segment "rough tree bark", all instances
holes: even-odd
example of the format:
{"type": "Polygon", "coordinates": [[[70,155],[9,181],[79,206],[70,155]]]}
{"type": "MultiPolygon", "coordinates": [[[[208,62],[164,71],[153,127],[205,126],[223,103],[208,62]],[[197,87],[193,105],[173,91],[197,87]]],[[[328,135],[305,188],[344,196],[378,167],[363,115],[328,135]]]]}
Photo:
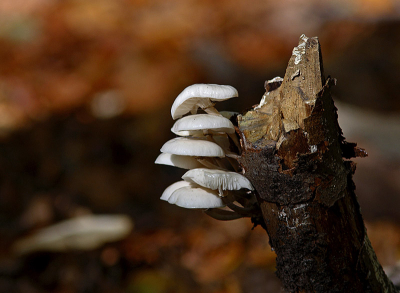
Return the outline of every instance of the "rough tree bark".
{"type": "Polygon", "coordinates": [[[302,35],[298,46],[294,49],[283,80],[275,79],[266,83],[266,92],[260,105],[237,119],[242,146],[240,162],[245,170],[245,176],[254,184],[270,241],[270,245],[277,255],[276,263],[277,275],[281,280],[285,289],[290,292],[398,292],[387,277],[378,261],[367,235],[360,209],[354,190],[355,186],[352,179],[356,164],[346,159],[357,156],[367,156],[366,152],[354,144],[345,142],[337,120],[337,112],[330,94],[330,88],[336,81],[331,78],[324,78],[320,46],[317,38],[308,38],[302,35]]]}

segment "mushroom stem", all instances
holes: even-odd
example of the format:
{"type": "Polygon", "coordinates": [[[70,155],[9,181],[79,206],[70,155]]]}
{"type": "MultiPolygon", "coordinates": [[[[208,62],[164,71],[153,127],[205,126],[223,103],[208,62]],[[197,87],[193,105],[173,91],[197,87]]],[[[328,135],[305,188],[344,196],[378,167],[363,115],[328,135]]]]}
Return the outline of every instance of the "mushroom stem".
{"type": "Polygon", "coordinates": [[[203,211],[209,216],[215,219],[225,221],[233,220],[238,219],[243,217],[239,214],[238,213],[226,210],[216,209],[208,209],[203,211]]]}
{"type": "Polygon", "coordinates": [[[224,195],[224,202],[227,203],[231,203],[235,201],[237,201],[237,196],[238,198],[237,193],[240,191],[231,192],[233,191],[226,191],[224,195]]]}
{"type": "Polygon", "coordinates": [[[227,156],[228,157],[226,157],[229,162],[235,171],[235,172],[239,172],[238,164],[237,161],[227,156]]]}
{"type": "Polygon", "coordinates": [[[216,143],[212,136],[209,132],[208,130],[203,130],[203,133],[207,141],[212,141],[210,142],[216,143]]]}
{"type": "Polygon", "coordinates": [[[239,153],[241,153],[241,147],[238,139],[235,133],[231,133],[230,135],[228,132],[228,135],[232,140],[238,149],[239,153]]]}
{"type": "Polygon", "coordinates": [[[216,115],[221,116],[222,116],[214,106],[210,106],[206,108],[203,108],[204,111],[208,114],[216,115]]]}
{"type": "Polygon", "coordinates": [[[238,206],[233,203],[227,203],[227,206],[232,210],[238,214],[239,214],[245,217],[252,217],[253,207],[249,207],[243,208],[238,206]]]}
{"type": "Polygon", "coordinates": [[[238,160],[240,157],[239,155],[233,152],[227,151],[225,151],[225,156],[231,158],[236,159],[234,160],[238,160]]]}
{"type": "MultiPolygon", "coordinates": [[[[239,172],[239,170],[237,160],[239,157],[239,155],[235,153],[228,151],[230,150],[225,150],[226,156],[226,158],[231,166],[235,172],[239,172]]],[[[208,131],[205,131],[203,132],[207,140],[211,142],[217,143],[214,138],[213,135],[208,133],[208,131]]],[[[219,167],[219,169],[227,170],[229,169],[221,160],[217,160],[216,164],[217,163],[219,167]]]]}
{"type": "Polygon", "coordinates": [[[197,158],[197,162],[198,161],[203,165],[208,168],[212,169],[227,170],[227,168],[219,166],[221,165],[217,163],[215,159],[211,158],[197,158]]]}
{"type": "Polygon", "coordinates": [[[239,191],[232,192],[228,192],[225,198],[228,200],[224,203],[230,202],[228,203],[231,203],[235,201],[242,205],[244,208],[245,206],[248,207],[257,204],[257,201],[254,195],[254,194],[242,191],[243,190],[237,190],[239,191]]]}
{"type": "Polygon", "coordinates": [[[221,169],[224,170],[230,170],[229,166],[231,165],[228,159],[228,163],[226,160],[220,159],[221,160],[216,160],[216,162],[221,169]]]}

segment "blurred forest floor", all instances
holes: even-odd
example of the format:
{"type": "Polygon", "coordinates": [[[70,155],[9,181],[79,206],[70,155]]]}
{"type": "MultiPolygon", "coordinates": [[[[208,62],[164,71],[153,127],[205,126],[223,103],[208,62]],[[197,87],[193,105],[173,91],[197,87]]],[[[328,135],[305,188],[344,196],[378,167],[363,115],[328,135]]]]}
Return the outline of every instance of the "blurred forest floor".
{"type": "Polygon", "coordinates": [[[162,191],[170,184],[178,180],[184,171],[153,164],[162,144],[172,137],[170,107],[177,94],[186,86],[195,83],[231,84],[239,90],[239,97],[218,105],[220,109],[242,112],[258,103],[264,91],[264,80],[283,75],[292,51],[300,35],[319,36],[324,60],[325,74],[339,79],[333,93],[338,102],[340,123],[347,140],[367,149],[370,157],[359,160],[355,180],[359,199],[372,243],[382,264],[391,268],[400,260],[400,94],[398,90],[400,62],[400,3],[394,0],[300,1],[225,1],[65,0],[2,0],[0,7],[0,292],[55,292],[64,293],[93,292],[219,292],[280,292],[279,280],[274,276],[275,254],[270,249],[266,233],[259,226],[253,229],[249,220],[221,222],[209,218],[200,211],[185,210],[159,200],[162,191]],[[63,220],[86,214],[126,214],[133,220],[134,228],[127,238],[89,251],[71,250],[57,253],[45,251],[19,256],[12,249],[18,239],[63,220]]]}

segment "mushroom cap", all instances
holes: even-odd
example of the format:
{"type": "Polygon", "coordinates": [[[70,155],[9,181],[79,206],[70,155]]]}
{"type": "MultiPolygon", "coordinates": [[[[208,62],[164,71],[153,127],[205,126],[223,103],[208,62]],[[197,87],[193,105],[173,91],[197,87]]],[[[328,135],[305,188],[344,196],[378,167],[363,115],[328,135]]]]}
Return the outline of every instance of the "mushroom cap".
{"type": "Polygon", "coordinates": [[[171,108],[171,115],[174,120],[179,118],[189,112],[190,112],[194,115],[199,107],[204,109],[213,106],[212,101],[223,101],[238,96],[237,90],[233,87],[228,85],[206,84],[194,84],[187,87],[178,95],[173,104],[171,108]]]}
{"type": "Polygon", "coordinates": [[[169,186],[164,192],[161,198],[167,198],[168,196],[168,201],[170,204],[174,204],[184,208],[197,209],[204,209],[213,208],[224,207],[225,205],[222,200],[218,195],[216,191],[210,189],[204,188],[194,183],[183,181],[179,181],[169,186]]]}
{"type": "Polygon", "coordinates": [[[186,136],[190,135],[199,136],[203,136],[203,130],[207,130],[211,132],[217,132],[234,133],[235,131],[234,126],[230,120],[224,117],[215,115],[205,114],[197,114],[184,117],[176,121],[171,130],[174,133],[181,136],[186,136]]]}
{"type": "Polygon", "coordinates": [[[201,139],[179,137],[170,140],[165,143],[162,147],[160,152],[173,154],[178,155],[188,156],[211,157],[224,157],[225,153],[223,149],[216,143],[201,139]]]}
{"type": "Polygon", "coordinates": [[[205,166],[198,161],[197,161],[195,157],[191,156],[185,156],[166,153],[161,153],[157,158],[155,162],[155,164],[161,164],[166,165],[173,166],[184,169],[188,169],[201,168],[205,166]]]}
{"type": "Polygon", "coordinates": [[[250,190],[254,190],[254,189],[249,180],[245,177],[239,173],[213,169],[198,168],[190,170],[181,177],[188,182],[194,182],[200,185],[213,190],[239,190],[245,188],[250,190]]]}
{"type": "Polygon", "coordinates": [[[122,239],[128,235],[133,227],[133,223],[129,217],[124,215],[85,215],[58,223],[43,229],[30,236],[28,236],[16,242],[14,249],[17,254],[25,254],[36,251],[55,251],[78,250],[88,250],[95,249],[108,242],[117,241],[122,239]]]}
{"type": "Polygon", "coordinates": [[[179,181],[172,184],[166,188],[160,198],[162,200],[169,201],[170,198],[173,192],[180,188],[185,187],[191,186],[191,183],[186,181],[179,181]]]}

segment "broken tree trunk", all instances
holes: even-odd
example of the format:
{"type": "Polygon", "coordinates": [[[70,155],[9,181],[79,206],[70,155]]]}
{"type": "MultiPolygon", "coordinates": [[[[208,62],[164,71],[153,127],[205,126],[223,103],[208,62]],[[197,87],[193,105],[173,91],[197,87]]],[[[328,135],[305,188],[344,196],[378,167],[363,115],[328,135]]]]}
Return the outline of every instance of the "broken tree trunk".
{"type": "Polygon", "coordinates": [[[317,38],[308,38],[302,35],[298,46],[294,48],[284,79],[277,78],[266,83],[266,91],[260,105],[237,119],[241,136],[242,150],[240,161],[245,171],[245,176],[254,184],[272,249],[277,253],[276,265],[277,275],[281,280],[285,289],[290,292],[398,292],[387,277],[378,261],[368,238],[356,196],[352,176],[355,170],[355,164],[347,159],[357,156],[366,156],[365,152],[354,144],[345,142],[337,120],[337,113],[329,90],[335,81],[330,78],[324,79],[320,46],[317,38]]]}

